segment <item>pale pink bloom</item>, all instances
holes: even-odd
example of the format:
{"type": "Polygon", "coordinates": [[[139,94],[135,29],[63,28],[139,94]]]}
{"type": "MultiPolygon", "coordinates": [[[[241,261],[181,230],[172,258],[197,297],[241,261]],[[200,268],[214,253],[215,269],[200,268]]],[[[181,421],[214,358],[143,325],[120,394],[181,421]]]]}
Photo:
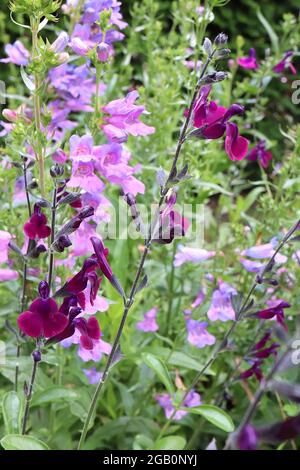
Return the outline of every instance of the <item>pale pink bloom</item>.
{"type": "Polygon", "coordinates": [[[12,237],[12,236],[9,232],[2,230],[0,230],[0,263],[4,263],[8,261],[8,256],[9,242],[11,241],[12,237]]]}
{"type": "Polygon", "coordinates": [[[220,321],[224,322],[235,319],[235,313],[232,304],[231,300],[233,296],[237,295],[236,289],[227,283],[219,280],[219,287],[213,292],[211,305],[207,313],[208,318],[212,321],[220,320],[220,321]]]}
{"type": "Polygon", "coordinates": [[[141,114],[145,113],[145,109],[144,106],[138,106],[134,104],[139,95],[136,90],[131,92],[124,98],[112,101],[102,108],[104,112],[111,116],[105,118],[105,123],[102,127],[105,134],[110,141],[122,142],[126,142],[129,134],[136,136],[143,136],[151,134],[155,132],[155,128],[146,125],[138,119],[141,114]]]}
{"type": "Polygon", "coordinates": [[[207,331],[207,327],[208,323],[206,322],[201,322],[191,319],[187,319],[186,323],[188,334],[187,339],[189,343],[199,348],[203,348],[208,345],[213,345],[217,339],[207,331]]]}
{"type": "Polygon", "coordinates": [[[198,263],[205,261],[214,256],[215,256],[216,252],[214,251],[208,251],[204,249],[193,248],[181,245],[178,245],[178,251],[175,256],[174,265],[176,267],[180,266],[185,263],[187,262],[198,263]]]}
{"type": "Polygon", "coordinates": [[[18,272],[11,269],[4,268],[0,268],[0,282],[13,281],[17,279],[18,279],[19,275],[18,272]]]}
{"type": "Polygon", "coordinates": [[[156,321],[156,318],[158,310],[156,307],[154,307],[144,314],[144,319],[136,324],[136,328],[145,332],[153,332],[158,331],[159,327],[156,321]]]}

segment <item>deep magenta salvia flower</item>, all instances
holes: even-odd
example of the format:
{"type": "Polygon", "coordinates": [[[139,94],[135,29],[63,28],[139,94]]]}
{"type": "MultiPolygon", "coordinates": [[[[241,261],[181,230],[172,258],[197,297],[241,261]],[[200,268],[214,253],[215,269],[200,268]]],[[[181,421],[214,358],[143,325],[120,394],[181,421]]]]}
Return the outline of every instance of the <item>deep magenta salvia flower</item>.
{"type": "Polygon", "coordinates": [[[262,139],[256,146],[251,149],[247,157],[248,160],[253,161],[257,161],[261,164],[263,168],[267,168],[269,164],[269,163],[272,159],[272,154],[271,152],[266,150],[266,142],[262,139]]]}
{"type": "Polygon", "coordinates": [[[51,229],[47,224],[47,220],[46,216],[42,212],[41,207],[36,203],[34,207],[34,214],[30,217],[29,221],[25,223],[24,227],[24,231],[27,236],[31,239],[42,238],[48,238],[51,233],[51,229]]]}
{"type": "Polygon", "coordinates": [[[71,296],[75,296],[80,306],[84,309],[85,307],[85,296],[83,292],[86,288],[89,280],[92,286],[91,293],[91,304],[96,296],[99,287],[101,282],[101,277],[100,280],[94,271],[98,268],[98,263],[96,259],[91,257],[84,261],[82,269],[70,279],[55,293],[55,297],[64,296],[64,297],[71,296]]]}
{"type": "Polygon", "coordinates": [[[271,340],[271,331],[267,331],[259,341],[253,346],[246,359],[252,364],[251,367],[246,370],[240,374],[239,378],[243,380],[247,379],[253,376],[260,382],[263,377],[263,373],[261,367],[263,363],[263,360],[271,356],[277,356],[277,351],[279,347],[279,344],[274,342],[269,345],[271,346],[265,347],[267,343],[271,340]]]}
{"type": "Polygon", "coordinates": [[[260,311],[255,314],[254,314],[257,318],[264,319],[271,319],[275,317],[276,317],[277,322],[281,325],[286,329],[287,329],[287,327],[284,322],[284,309],[286,308],[290,308],[291,305],[283,300],[279,299],[275,300],[273,300],[269,301],[269,308],[260,311]]]}
{"type": "Polygon", "coordinates": [[[105,277],[111,282],[112,282],[113,278],[113,273],[111,268],[107,260],[108,250],[100,239],[92,236],[91,240],[95,253],[99,266],[105,277]]]}
{"type": "Polygon", "coordinates": [[[40,297],[34,300],[29,307],[29,310],[20,314],[18,321],[19,328],[27,335],[36,338],[40,337],[51,338],[64,330],[68,323],[66,316],[59,312],[58,306],[54,299],[49,297],[50,293],[49,286],[45,280],[39,283],[39,293],[40,297]]]}
{"type": "MultiPolygon", "coordinates": [[[[244,107],[237,104],[233,104],[227,109],[221,106],[219,106],[213,101],[208,102],[208,97],[211,90],[211,86],[203,86],[200,92],[199,98],[196,100],[193,111],[193,125],[200,131],[193,131],[192,135],[198,136],[207,139],[217,139],[223,136],[226,131],[225,149],[231,160],[241,160],[246,157],[249,143],[247,139],[239,135],[237,124],[228,121],[234,116],[242,114],[244,111],[244,107]]],[[[187,111],[185,111],[185,115],[187,115],[187,111]]]]}
{"type": "Polygon", "coordinates": [[[254,48],[251,48],[249,51],[249,56],[242,57],[237,59],[237,62],[242,68],[256,70],[259,68],[256,58],[256,52],[254,48]]]}
{"type": "Polygon", "coordinates": [[[238,128],[237,124],[228,121],[226,127],[225,150],[231,160],[235,161],[244,159],[247,154],[249,141],[241,135],[239,135],[238,128]]]}
{"type": "Polygon", "coordinates": [[[276,73],[281,74],[285,71],[285,69],[289,68],[294,75],[298,72],[297,71],[291,61],[293,56],[293,51],[287,51],[284,55],[283,59],[277,64],[273,67],[273,71],[276,73]]]}

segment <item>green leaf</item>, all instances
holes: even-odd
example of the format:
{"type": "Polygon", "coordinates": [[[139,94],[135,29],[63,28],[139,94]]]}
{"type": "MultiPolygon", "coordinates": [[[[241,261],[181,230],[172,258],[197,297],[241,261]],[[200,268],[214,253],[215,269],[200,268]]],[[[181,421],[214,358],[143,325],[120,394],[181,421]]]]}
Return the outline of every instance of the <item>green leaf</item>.
{"type": "Polygon", "coordinates": [[[11,434],[20,432],[23,406],[22,405],[22,401],[17,392],[12,391],[5,394],[3,398],[2,405],[3,415],[5,427],[7,434],[11,434]]]}
{"type": "Polygon", "coordinates": [[[29,91],[34,92],[35,90],[35,86],[34,82],[30,79],[25,70],[21,65],[21,76],[24,83],[28,89],[29,91]]]}
{"type": "Polygon", "coordinates": [[[156,442],[154,446],[154,450],[182,450],[185,448],[186,442],[185,438],[184,438],[180,436],[167,436],[165,437],[160,439],[156,442]]]}
{"type": "MultiPolygon", "coordinates": [[[[179,351],[173,351],[169,357],[168,362],[170,364],[188,369],[192,370],[201,371],[203,368],[203,364],[199,363],[199,361],[195,358],[194,358],[187,354],[179,351]]],[[[208,375],[215,375],[215,373],[210,369],[206,371],[207,376],[208,375]]]]}
{"type": "Polygon", "coordinates": [[[6,450],[50,450],[48,446],[43,442],[35,437],[29,436],[25,436],[17,434],[8,434],[2,438],[0,442],[2,446],[6,450]]]}
{"type": "Polygon", "coordinates": [[[230,416],[226,412],[219,408],[215,406],[211,405],[198,405],[200,406],[187,408],[186,406],[179,408],[190,413],[200,415],[204,417],[208,421],[220,429],[224,431],[229,433],[234,431],[234,424],[230,416]]]}
{"type": "Polygon", "coordinates": [[[157,357],[149,353],[143,353],[142,355],[142,359],[145,364],[154,371],[161,381],[163,383],[170,394],[173,395],[175,391],[168,371],[165,364],[157,357]]]}
{"type": "Polygon", "coordinates": [[[57,401],[66,400],[74,400],[78,398],[78,393],[73,390],[68,389],[61,387],[52,387],[34,394],[31,402],[31,406],[38,406],[50,403],[57,401]]]}
{"type": "Polygon", "coordinates": [[[269,36],[271,42],[275,52],[278,52],[279,50],[279,42],[278,37],[274,30],[273,29],[270,24],[258,8],[257,12],[257,16],[259,20],[264,27],[269,36]]]}

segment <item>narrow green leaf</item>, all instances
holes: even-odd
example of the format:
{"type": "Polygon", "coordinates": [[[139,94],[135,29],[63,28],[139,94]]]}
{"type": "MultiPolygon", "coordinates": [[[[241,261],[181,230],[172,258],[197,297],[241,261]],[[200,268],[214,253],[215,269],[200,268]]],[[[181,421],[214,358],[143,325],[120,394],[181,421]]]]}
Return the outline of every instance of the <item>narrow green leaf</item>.
{"type": "Polygon", "coordinates": [[[199,405],[201,406],[186,408],[188,407],[182,407],[181,409],[190,413],[200,415],[204,417],[208,421],[220,429],[224,431],[229,433],[234,431],[234,424],[230,416],[223,410],[213,405],[199,405]]]}
{"type": "Polygon", "coordinates": [[[279,42],[277,34],[275,32],[270,24],[265,17],[261,12],[259,8],[257,11],[257,16],[259,20],[264,27],[269,36],[271,42],[275,52],[278,52],[279,50],[279,42]]]}
{"type": "Polygon", "coordinates": [[[170,394],[173,395],[175,391],[168,371],[165,364],[157,357],[149,353],[143,353],[142,355],[142,359],[145,364],[154,371],[161,381],[163,383],[170,394]]]}
{"type": "Polygon", "coordinates": [[[50,450],[48,446],[43,442],[36,438],[31,436],[25,436],[17,434],[8,434],[2,438],[0,442],[2,446],[5,450],[50,450]]]}
{"type": "Polygon", "coordinates": [[[162,438],[156,442],[153,449],[156,450],[182,450],[185,448],[186,442],[185,438],[184,438],[180,436],[167,436],[163,438],[162,438]]]}
{"type": "Polygon", "coordinates": [[[30,92],[34,92],[35,90],[35,85],[31,79],[30,79],[25,70],[21,65],[21,76],[24,83],[30,92]]]}
{"type": "Polygon", "coordinates": [[[2,405],[3,415],[6,433],[11,434],[20,432],[22,415],[22,401],[17,392],[12,391],[5,394],[3,398],[2,405]]]}
{"type": "Polygon", "coordinates": [[[66,401],[70,400],[74,400],[78,398],[78,394],[74,390],[70,390],[62,387],[53,387],[34,394],[31,402],[31,406],[38,406],[50,403],[57,401],[66,400],[66,401]]]}

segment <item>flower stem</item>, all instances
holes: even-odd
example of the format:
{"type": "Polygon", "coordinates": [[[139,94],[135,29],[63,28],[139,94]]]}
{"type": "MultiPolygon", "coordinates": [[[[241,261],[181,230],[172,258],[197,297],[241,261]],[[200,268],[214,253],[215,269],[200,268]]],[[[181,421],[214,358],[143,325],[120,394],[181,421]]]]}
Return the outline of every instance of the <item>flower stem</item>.
{"type": "MultiPolygon", "coordinates": [[[[35,126],[37,135],[37,139],[36,158],[38,163],[39,173],[39,184],[42,197],[45,197],[45,168],[43,150],[42,151],[43,146],[40,142],[41,126],[41,114],[40,91],[40,86],[41,86],[39,74],[35,71],[34,76],[35,87],[33,95],[34,116],[35,122],[35,126]]],[[[38,44],[38,31],[39,23],[36,19],[32,19],[31,23],[32,39],[32,54],[33,58],[39,53],[38,44]]]]}
{"type": "Polygon", "coordinates": [[[119,326],[113,344],[111,352],[109,356],[101,379],[98,384],[89,407],[88,413],[84,424],[77,449],[77,450],[81,450],[84,444],[89,427],[100,393],[109,373],[109,370],[114,360],[115,354],[118,348],[120,339],[125,325],[128,314],[133,303],[135,294],[152,241],[152,237],[155,232],[156,227],[159,220],[159,212],[161,207],[164,202],[169,188],[169,184],[171,181],[177,164],[190,122],[192,115],[194,104],[201,86],[201,81],[207,69],[210,62],[211,62],[216,51],[213,51],[207,59],[204,65],[200,76],[195,88],[189,108],[189,111],[182,128],[179,137],[172,165],[167,179],[161,191],[161,195],[156,213],[154,216],[154,223],[150,224],[148,236],[145,242],[143,253],[130,291],[129,297],[125,305],[119,326]]]}
{"type": "Polygon", "coordinates": [[[25,404],[25,408],[23,417],[22,422],[22,435],[25,435],[26,431],[27,422],[29,414],[30,403],[31,399],[37,371],[38,363],[40,361],[40,357],[37,361],[35,354],[36,352],[40,353],[39,349],[38,351],[34,351],[32,355],[33,359],[32,371],[31,376],[29,387],[25,392],[26,399],[25,404]]]}
{"type": "Polygon", "coordinates": [[[53,196],[51,210],[52,211],[51,218],[51,227],[50,244],[49,251],[50,249],[49,263],[49,267],[48,282],[51,293],[51,287],[53,279],[54,257],[54,253],[51,247],[54,241],[55,233],[56,214],[57,204],[57,189],[56,184],[53,191],[53,196]]]}

